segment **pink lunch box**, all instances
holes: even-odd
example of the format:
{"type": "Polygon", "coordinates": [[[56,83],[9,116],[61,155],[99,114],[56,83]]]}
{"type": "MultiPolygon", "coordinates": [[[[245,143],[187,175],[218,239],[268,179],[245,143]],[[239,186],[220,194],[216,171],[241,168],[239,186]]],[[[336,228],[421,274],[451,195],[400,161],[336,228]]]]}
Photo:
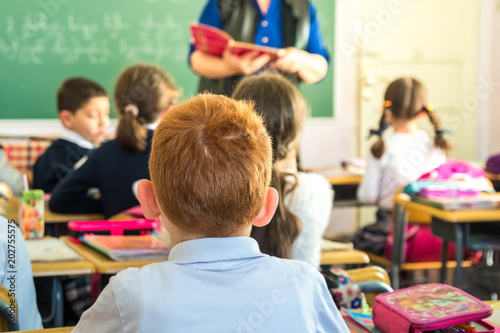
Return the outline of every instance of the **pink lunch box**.
{"type": "Polygon", "coordinates": [[[444,284],[436,283],[432,284],[425,284],[381,294],[376,296],[373,311],[373,321],[376,327],[383,333],[418,333],[436,330],[460,324],[470,323],[479,328],[477,332],[497,332],[495,327],[481,320],[490,316],[493,310],[489,305],[461,290],[444,284]]]}
{"type": "Polygon", "coordinates": [[[146,235],[157,229],[159,223],[144,218],[140,219],[126,220],[107,220],[85,221],[72,221],[68,223],[69,235],[74,239],[78,239],[86,235],[146,235]]]}

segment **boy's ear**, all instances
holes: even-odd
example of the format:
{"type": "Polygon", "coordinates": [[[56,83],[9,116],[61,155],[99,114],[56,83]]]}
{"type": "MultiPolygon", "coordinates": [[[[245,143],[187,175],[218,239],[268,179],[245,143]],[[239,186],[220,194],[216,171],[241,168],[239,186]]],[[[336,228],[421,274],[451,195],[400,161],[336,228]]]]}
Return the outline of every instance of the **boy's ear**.
{"type": "Polygon", "coordinates": [[[70,111],[66,110],[61,110],[58,115],[59,115],[59,118],[64,127],[71,129],[71,128],[73,125],[73,115],[70,111]]]}
{"type": "Polygon", "coordinates": [[[260,211],[258,215],[254,220],[252,224],[257,227],[261,227],[267,225],[271,220],[276,210],[278,205],[278,201],[279,197],[276,189],[272,187],[268,187],[267,194],[263,206],[260,211]]]}
{"type": "Polygon", "coordinates": [[[138,183],[137,188],[137,195],[145,216],[148,219],[152,220],[156,220],[160,216],[161,212],[158,205],[152,183],[148,180],[144,179],[138,183]]]}

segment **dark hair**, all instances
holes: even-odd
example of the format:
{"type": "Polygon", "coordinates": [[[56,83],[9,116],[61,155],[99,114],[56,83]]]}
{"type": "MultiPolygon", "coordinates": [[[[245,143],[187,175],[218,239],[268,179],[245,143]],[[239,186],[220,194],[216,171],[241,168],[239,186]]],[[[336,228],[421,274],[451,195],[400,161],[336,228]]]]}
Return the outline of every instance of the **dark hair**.
{"type": "Polygon", "coordinates": [[[71,78],[64,81],[59,88],[57,94],[57,103],[58,111],[66,110],[74,114],[79,109],[87,103],[91,98],[98,97],[106,97],[108,95],[104,88],[95,82],[91,80],[83,78],[71,78]]]}
{"type": "MultiPolygon", "coordinates": [[[[295,142],[300,132],[306,111],[306,103],[301,93],[295,86],[279,74],[265,73],[260,75],[246,77],[238,84],[233,94],[234,99],[251,99],[256,103],[255,110],[264,118],[266,127],[272,140],[273,156],[273,164],[277,161],[284,159],[295,142]]],[[[272,220],[268,225],[258,228],[252,228],[251,236],[258,241],[261,251],[270,255],[285,258],[291,258],[292,246],[301,231],[302,223],[299,218],[288,209],[284,203],[285,196],[294,190],[297,184],[297,177],[293,174],[281,171],[273,167],[271,185],[277,189],[279,196],[278,208],[272,220]]]]}
{"type": "Polygon", "coordinates": [[[123,71],[119,77],[115,86],[115,103],[117,111],[121,117],[117,127],[116,138],[125,149],[136,152],[144,150],[146,144],[147,134],[147,130],[143,125],[155,122],[160,114],[171,106],[175,104],[178,96],[178,92],[171,77],[161,69],[153,65],[141,64],[136,64],[123,71]],[[132,112],[135,108],[136,112],[132,112]]]}
{"type": "Polygon", "coordinates": [[[384,130],[388,128],[390,124],[388,123],[387,118],[390,112],[393,118],[402,119],[411,119],[417,116],[422,112],[426,112],[435,130],[435,146],[443,150],[447,153],[451,148],[450,144],[443,136],[444,131],[438,118],[434,111],[427,105],[427,93],[421,82],[414,78],[404,77],[393,81],[387,88],[384,97],[384,108],[379,123],[379,129],[370,131],[370,135],[375,134],[380,138],[371,146],[371,151],[374,157],[380,158],[385,151],[385,145],[382,136],[384,130]]]}

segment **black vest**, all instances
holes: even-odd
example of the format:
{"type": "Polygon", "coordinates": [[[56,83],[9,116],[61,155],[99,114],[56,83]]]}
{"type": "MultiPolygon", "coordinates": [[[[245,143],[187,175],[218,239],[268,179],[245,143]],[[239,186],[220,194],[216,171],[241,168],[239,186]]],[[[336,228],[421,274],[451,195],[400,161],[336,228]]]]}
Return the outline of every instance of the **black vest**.
{"type": "MultiPolygon", "coordinates": [[[[219,0],[219,9],[221,16],[223,26],[223,30],[233,37],[234,40],[243,42],[254,43],[255,39],[257,18],[258,14],[253,6],[254,0],[219,0]]],[[[309,0],[282,0],[282,22],[283,26],[282,30],[284,47],[288,47],[293,46],[298,49],[303,50],[307,47],[310,31],[309,0]]],[[[201,77],[198,92],[208,91],[218,94],[231,95],[236,85],[244,77],[241,75],[220,79],[210,79],[201,77]]],[[[296,85],[299,81],[296,73],[283,73],[287,78],[296,85]]]]}

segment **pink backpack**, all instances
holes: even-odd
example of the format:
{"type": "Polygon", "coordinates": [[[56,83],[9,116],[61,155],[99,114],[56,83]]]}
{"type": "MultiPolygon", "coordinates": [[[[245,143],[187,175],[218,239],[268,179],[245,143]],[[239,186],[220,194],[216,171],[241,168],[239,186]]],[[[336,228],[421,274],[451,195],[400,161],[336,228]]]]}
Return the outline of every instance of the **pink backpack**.
{"type": "Polygon", "coordinates": [[[479,167],[474,165],[467,161],[459,159],[453,158],[449,158],[445,163],[433,170],[421,176],[418,180],[440,181],[457,180],[463,180],[465,181],[473,179],[483,178],[487,178],[485,171],[479,167]]]}

